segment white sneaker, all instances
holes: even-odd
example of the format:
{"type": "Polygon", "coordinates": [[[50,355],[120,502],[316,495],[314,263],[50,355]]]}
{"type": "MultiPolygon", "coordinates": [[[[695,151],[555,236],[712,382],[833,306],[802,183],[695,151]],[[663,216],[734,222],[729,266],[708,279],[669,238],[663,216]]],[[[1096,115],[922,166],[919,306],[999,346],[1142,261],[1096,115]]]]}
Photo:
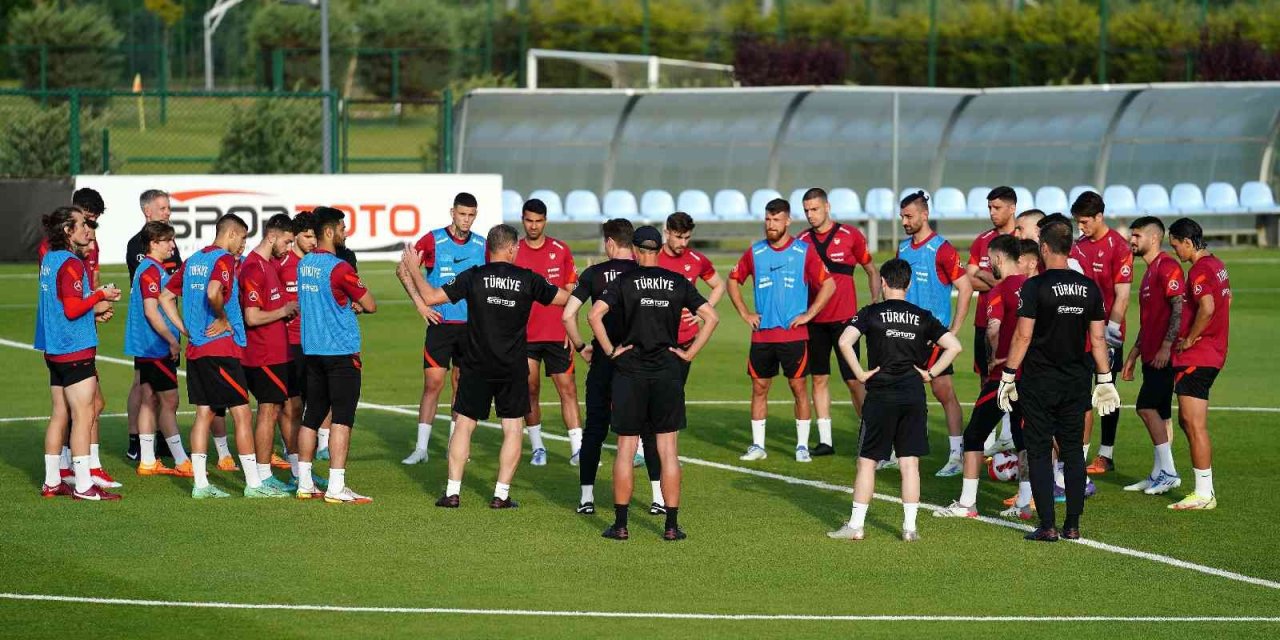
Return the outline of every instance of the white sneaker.
{"type": "Polygon", "coordinates": [[[796,447],[795,458],[797,462],[811,462],[811,456],[808,447],[804,445],[799,445],[796,447]]]}
{"type": "Polygon", "coordinates": [[[324,502],[331,504],[367,504],[373,502],[372,498],[361,495],[355,492],[349,487],[345,487],[342,491],[336,494],[327,491],[324,496],[324,502]]]}
{"type": "Polygon", "coordinates": [[[1180,477],[1176,475],[1171,475],[1162,470],[1156,479],[1152,482],[1150,486],[1144,489],[1144,493],[1148,495],[1157,495],[1166,493],[1172,489],[1180,487],[1181,483],[1180,477]]]}
{"type": "Polygon", "coordinates": [[[984,456],[989,457],[1004,451],[1011,451],[1015,449],[1015,445],[1011,439],[998,439],[1000,440],[989,441],[988,446],[984,447],[984,456]]]}
{"type": "Polygon", "coordinates": [[[428,453],[426,449],[419,449],[415,448],[409,456],[402,460],[402,464],[411,465],[428,461],[428,453]]]}
{"type": "Polygon", "coordinates": [[[953,501],[949,506],[933,512],[933,517],[944,518],[978,518],[978,512],[976,509],[976,505],[972,506],[967,506],[962,504],[958,501],[953,501]]]}
{"type": "Polygon", "coordinates": [[[1132,492],[1144,491],[1155,484],[1155,478],[1149,476],[1135,483],[1123,487],[1123,491],[1132,492]]]}
{"type": "Polygon", "coordinates": [[[902,540],[905,542],[915,542],[920,540],[920,536],[916,530],[903,530],[902,535],[902,540]]]}
{"type": "Polygon", "coordinates": [[[739,460],[746,461],[755,461],[762,460],[767,458],[767,453],[763,447],[752,444],[748,449],[744,455],[740,456],[739,460]]]}
{"type": "Polygon", "coordinates": [[[876,468],[878,470],[898,468],[898,460],[895,454],[891,454],[890,459],[886,460],[878,461],[876,468]]]}
{"type": "Polygon", "coordinates": [[[1030,505],[1022,506],[1015,506],[1008,507],[1008,508],[1000,512],[1000,516],[1007,518],[1015,518],[1023,520],[1032,520],[1032,512],[1030,505]]]}
{"type": "Polygon", "coordinates": [[[574,451],[571,456],[568,463],[572,466],[579,466],[580,462],[580,451],[574,451]]]}
{"type": "Polygon", "coordinates": [[[545,466],[547,462],[547,452],[545,448],[538,448],[533,450],[531,460],[531,464],[534,466],[545,466]]]}
{"type": "Polygon", "coordinates": [[[938,471],[935,475],[937,477],[952,477],[961,474],[963,470],[962,465],[962,459],[958,456],[950,456],[945,466],[938,471]]]}
{"type": "Polygon", "coordinates": [[[1172,510],[1210,510],[1216,508],[1216,496],[1202,496],[1193,492],[1187,496],[1180,502],[1168,505],[1168,508],[1172,510]]]}
{"type": "Polygon", "coordinates": [[[847,522],[838,530],[831,531],[826,534],[829,538],[835,539],[854,540],[863,540],[865,536],[865,532],[863,528],[851,528],[847,522]]]}

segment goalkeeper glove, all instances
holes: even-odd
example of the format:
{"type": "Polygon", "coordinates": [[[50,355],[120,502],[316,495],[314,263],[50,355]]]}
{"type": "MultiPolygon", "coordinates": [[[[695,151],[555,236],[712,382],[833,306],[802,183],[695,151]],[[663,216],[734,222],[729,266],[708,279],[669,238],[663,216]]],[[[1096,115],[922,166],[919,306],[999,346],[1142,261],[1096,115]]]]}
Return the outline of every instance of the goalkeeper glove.
{"type": "Polygon", "coordinates": [[[1016,370],[1008,367],[1004,367],[999,384],[997,396],[997,406],[1004,412],[1012,412],[1012,402],[1018,401],[1018,394],[1015,383],[1016,381],[1016,370]]]}
{"type": "Polygon", "coordinates": [[[1118,391],[1115,386],[1113,373],[1109,372],[1097,375],[1097,383],[1093,391],[1092,400],[1093,406],[1101,416],[1109,415],[1120,408],[1121,401],[1118,391]]]}
{"type": "Polygon", "coordinates": [[[1106,328],[1105,335],[1106,344],[1110,347],[1115,348],[1123,347],[1124,341],[1121,331],[1121,327],[1120,323],[1113,321],[1109,321],[1106,328]]]}

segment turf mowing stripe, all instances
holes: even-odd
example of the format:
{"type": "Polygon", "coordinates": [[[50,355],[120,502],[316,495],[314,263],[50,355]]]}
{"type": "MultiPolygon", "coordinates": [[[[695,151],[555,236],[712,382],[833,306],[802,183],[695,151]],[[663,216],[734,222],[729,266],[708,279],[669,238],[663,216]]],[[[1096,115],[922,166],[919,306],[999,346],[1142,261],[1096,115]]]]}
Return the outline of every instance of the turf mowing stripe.
{"type": "Polygon", "coordinates": [[[196,601],[174,601],[8,593],[0,593],[0,599],[9,600],[152,607],[306,611],[352,613],[461,615],[486,616],[664,619],[733,621],[889,622],[1120,622],[1147,623],[1248,622],[1280,623],[1280,617],[1244,616],[1007,616],[923,615],[822,615],[800,614],[736,614],[610,611],[476,609],[435,607],[389,607],[196,601]]]}

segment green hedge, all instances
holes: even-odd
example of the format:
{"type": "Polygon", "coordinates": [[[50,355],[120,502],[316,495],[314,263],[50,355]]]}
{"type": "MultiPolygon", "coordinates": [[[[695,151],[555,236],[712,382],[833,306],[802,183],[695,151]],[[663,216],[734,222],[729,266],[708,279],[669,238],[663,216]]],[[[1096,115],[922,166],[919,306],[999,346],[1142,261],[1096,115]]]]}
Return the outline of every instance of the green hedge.
{"type": "MultiPolygon", "coordinates": [[[[11,178],[36,178],[72,176],[70,162],[70,105],[65,103],[54,107],[40,108],[33,104],[30,109],[6,110],[5,117],[0,124],[0,176],[11,178]]],[[[102,148],[100,142],[104,125],[98,118],[88,117],[82,112],[80,123],[80,172],[91,173],[100,171],[102,166],[102,148]]]]}
{"type": "MultiPolygon", "coordinates": [[[[320,11],[305,5],[282,4],[274,1],[268,1],[255,11],[248,28],[252,56],[260,60],[257,68],[261,70],[260,84],[270,88],[274,82],[274,66],[278,60],[275,51],[282,50],[284,66],[284,90],[313,90],[321,87],[320,62],[320,11]]],[[[330,8],[331,84],[337,90],[343,87],[351,57],[350,53],[359,41],[352,14],[342,2],[332,2],[330,8]]]]}
{"type": "Polygon", "coordinates": [[[118,50],[124,35],[112,24],[109,14],[102,7],[93,5],[73,5],[64,8],[55,3],[42,3],[30,9],[14,11],[8,19],[8,43],[24,89],[41,89],[41,48],[47,51],[45,83],[48,89],[79,87],[112,87],[120,76],[122,57],[118,50]]]}
{"type": "Polygon", "coordinates": [[[212,173],[225,174],[261,174],[320,173],[322,169],[322,101],[262,98],[247,108],[235,108],[221,143],[221,148],[212,173]]]}

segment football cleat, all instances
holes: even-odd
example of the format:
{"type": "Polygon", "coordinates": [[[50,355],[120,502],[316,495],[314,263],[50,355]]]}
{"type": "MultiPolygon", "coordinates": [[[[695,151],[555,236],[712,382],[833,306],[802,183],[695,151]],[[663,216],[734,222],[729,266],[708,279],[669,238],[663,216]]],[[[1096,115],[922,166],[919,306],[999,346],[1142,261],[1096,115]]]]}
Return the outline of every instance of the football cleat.
{"type": "Polygon", "coordinates": [[[188,458],[188,460],[172,468],[172,475],[182,477],[190,478],[194,477],[194,473],[191,461],[188,458]]]}
{"type": "Polygon", "coordinates": [[[227,472],[232,472],[239,471],[239,468],[233,456],[220,457],[217,463],[217,468],[222,471],[227,472]]]}
{"type": "Polygon", "coordinates": [[[191,494],[191,498],[198,499],[223,498],[230,498],[230,494],[210,484],[202,488],[198,487],[193,487],[191,494]]]}
{"type": "Polygon", "coordinates": [[[891,454],[891,457],[887,460],[877,461],[876,470],[881,470],[885,469],[898,468],[898,460],[895,454],[891,454]]]}
{"type": "Polygon", "coordinates": [[[989,446],[985,447],[983,455],[986,457],[990,457],[1000,452],[1007,451],[1011,451],[1016,448],[1012,439],[988,440],[989,446]]]}
{"type": "Polygon", "coordinates": [[[503,499],[494,496],[489,503],[489,509],[514,509],[519,507],[518,503],[510,499],[510,497],[503,499]]]}
{"type": "Polygon", "coordinates": [[[142,476],[156,476],[175,475],[174,470],[165,466],[164,464],[157,460],[149,465],[141,462],[136,469],[137,475],[142,476]]]}
{"type": "Polygon", "coordinates": [[[73,493],[73,489],[69,486],[61,482],[57,482],[54,486],[46,485],[42,485],[41,494],[42,498],[51,498],[59,496],[71,496],[73,493]]]}
{"type": "Polygon", "coordinates": [[[1123,487],[1123,490],[1127,492],[1133,492],[1144,491],[1150,487],[1155,483],[1155,477],[1149,476],[1135,483],[1123,487]]]}
{"type": "Polygon", "coordinates": [[[1055,484],[1054,491],[1054,502],[1059,504],[1064,503],[1066,499],[1065,492],[1065,487],[1060,486],[1055,484]]]}
{"type": "Polygon", "coordinates": [[[633,457],[633,468],[637,468],[646,465],[645,459],[643,454],[637,452],[633,457]]]}
{"type": "Polygon", "coordinates": [[[603,531],[602,537],[614,540],[624,541],[629,539],[629,530],[625,527],[617,527],[612,525],[603,531]]]}
{"type": "Polygon", "coordinates": [[[298,489],[294,494],[297,500],[301,500],[322,499],[324,496],[324,492],[313,486],[311,489],[298,489]]]}
{"type": "Polygon", "coordinates": [[[427,449],[417,449],[415,448],[408,457],[402,460],[402,464],[411,465],[426,462],[429,458],[427,449]]]}
{"type": "Polygon", "coordinates": [[[904,542],[912,542],[919,541],[920,537],[917,531],[913,530],[904,530],[901,537],[904,542]]]}
{"type": "Polygon", "coordinates": [[[89,489],[83,493],[75,490],[72,491],[72,496],[75,500],[98,501],[116,501],[121,500],[121,495],[108,492],[97,485],[93,485],[89,489]]]}
{"type": "Polygon", "coordinates": [[[74,472],[68,468],[60,468],[59,471],[60,478],[63,483],[69,485],[74,485],[75,481],[74,476],[74,472]]]}
{"type": "Polygon", "coordinates": [[[953,477],[962,473],[962,459],[958,456],[950,456],[946,464],[934,475],[937,477],[953,477]]]}
{"type": "Polygon", "coordinates": [[[361,495],[355,492],[349,487],[345,487],[340,493],[325,492],[324,497],[324,501],[329,504],[367,504],[372,503],[373,499],[369,497],[361,495]]]}
{"type": "Polygon", "coordinates": [[[443,508],[451,508],[455,509],[460,507],[460,499],[459,495],[455,494],[453,495],[443,495],[435,502],[435,506],[443,508]]]}
{"type": "Polygon", "coordinates": [[[686,533],[679,527],[672,527],[665,530],[662,536],[663,541],[677,541],[686,539],[687,537],[686,533]]]}
{"type": "Polygon", "coordinates": [[[795,452],[795,458],[797,462],[811,462],[811,455],[807,446],[803,445],[797,445],[795,452]]]}
{"type": "Polygon", "coordinates": [[[1162,470],[1150,486],[1143,490],[1146,495],[1156,495],[1163,494],[1181,485],[1181,480],[1179,476],[1169,474],[1162,470]]]}
{"type": "Polygon", "coordinates": [[[831,531],[826,534],[829,538],[835,539],[854,540],[863,540],[865,536],[864,528],[853,528],[846,522],[839,530],[831,531]]]}
{"type": "Polygon", "coordinates": [[[569,459],[569,464],[572,466],[579,466],[580,462],[580,451],[574,451],[569,459]]]}
{"type": "Polygon", "coordinates": [[[582,515],[590,515],[595,513],[595,506],[593,502],[585,502],[580,504],[577,508],[576,513],[582,515]]]}
{"type": "Polygon", "coordinates": [[[262,481],[262,486],[271,488],[281,493],[283,498],[283,496],[295,493],[297,489],[296,483],[292,481],[288,483],[284,482],[274,476],[262,481]]]}
{"type": "Polygon", "coordinates": [[[277,469],[290,469],[291,467],[290,463],[285,459],[273,452],[271,455],[270,466],[277,469]]]}
{"type": "Polygon", "coordinates": [[[1098,455],[1086,468],[1086,474],[1093,475],[1103,474],[1115,470],[1114,461],[1109,457],[1098,455]]]}
{"type": "Polygon", "coordinates": [[[111,476],[105,469],[99,467],[90,469],[91,479],[95,485],[101,488],[120,488],[122,484],[114,480],[111,476]]]}
{"type": "Polygon", "coordinates": [[[326,447],[321,449],[317,452],[315,456],[315,460],[324,461],[329,461],[330,459],[329,449],[326,447]]]}
{"type": "Polygon", "coordinates": [[[246,498],[260,499],[258,498],[283,498],[288,495],[274,487],[268,485],[264,484],[258,487],[245,487],[242,495],[246,498]]]}
{"type": "Polygon", "coordinates": [[[650,506],[648,511],[649,515],[665,515],[667,512],[665,505],[660,504],[656,502],[652,502],[650,506]]]}
{"type": "Polygon", "coordinates": [[[743,461],[756,461],[766,459],[768,455],[764,448],[754,444],[752,444],[745,453],[739,459],[743,461]]]}
{"type": "Polygon", "coordinates": [[[317,488],[321,490],[327,490],[329,484],[327,479],[321,477],[313,473],[312,475],[313,485],[317,488]]]}
{"type": "Polygon", "coordinates": [[[1026,521],[1032,520],[1033,512],[1031,505],[1021,506],[1014,505],[1000,512],[1000,517],[1011,518],[1015,518],[1026,521]]]}
{"type": "Polygon", "coordinates": [[[1087,499],[1093,496],[1097,493],[1097,487],[1095,483],[1093,483],[1091,479],[1086,476],[1086,481],[1084,493],[1084,497],[1087,499]]]}
{"type": "Polygon", "coordinates": [[[1216,496],[1211,496],[1205,497],[1193,492],[1180,501],[1176,503],[1168,505],[1169,509],[1182,511],[1183,510],[1210,510],[1216,508],[1216,496]]]}
{"type": "Polygon", "coordinates": [[[547,463],[547,452],[545,448],[538,448],[533,450],[531,457],[531,465],[536,466],[545,466],[547,463]]]}
{"type": "Polygon", "coordinates": [[[1079,540],[1081,537],[1080,530],[1077,528],[1063,528],[1061,535],[1062,539],[1071,540],[1079,540]]]}
{"type": "Polygon", "coordinates": [[[1059,539],[1059,535],[1056,529],[1040,527],[1024,536],[1024,539],[1029,541],[1052,542],[1057,542],[1059,539]]]}
{"type": "Polygon", "coordinates": [[[939,509],[933,512],[933,517],[944,518],[977,518],[979,515],[975,505],[971,506],[962,505],[959,501],[954,501],[947,507],[939,509]]]}
{"type": "Polygon", "coordinates": [[[835,451],[833,446],[829,444],[820,442],[819,444],[810,451],[810,455],[814,457],[829,456],[834,455],[835,451]]]}

